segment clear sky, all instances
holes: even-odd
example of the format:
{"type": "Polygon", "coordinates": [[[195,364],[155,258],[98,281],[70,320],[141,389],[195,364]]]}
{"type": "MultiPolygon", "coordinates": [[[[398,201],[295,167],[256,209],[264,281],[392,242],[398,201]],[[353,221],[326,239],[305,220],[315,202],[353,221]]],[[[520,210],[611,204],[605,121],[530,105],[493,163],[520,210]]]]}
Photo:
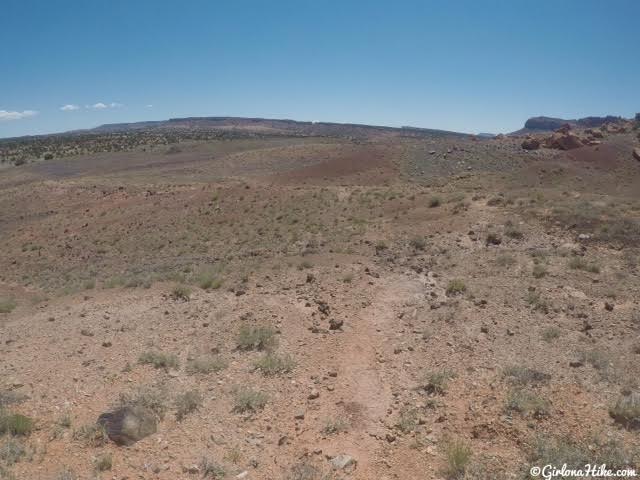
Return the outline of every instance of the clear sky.
{"type": "Polygon", "coordinates": [[[0,137],[63,131],[108,123],[188,116],[251,116],[436,128],[468,132],[506,132],[518,129],[529,116],[544,115],[569,118],[609,114],[631,116],[640,110],[640,0],[444,0],[440,1],[316,0],[199,0],[1,0],[0,9],[0,137]]]}

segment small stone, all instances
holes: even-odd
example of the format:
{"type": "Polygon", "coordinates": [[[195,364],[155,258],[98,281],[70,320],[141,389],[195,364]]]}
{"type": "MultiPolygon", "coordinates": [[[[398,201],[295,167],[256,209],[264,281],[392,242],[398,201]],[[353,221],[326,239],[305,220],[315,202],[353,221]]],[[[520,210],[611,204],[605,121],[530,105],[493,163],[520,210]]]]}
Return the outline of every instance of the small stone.
{"type": "Polygon", "coordinates": [[[248,471],[244,471],[235,476],[236,479],[243,479],[248,477],[249,473],[248,471]]]}
{"type": "Polygon", "coordinates": [[[320,394],[320,393],[316,388],[312,389],[308,397],[309,400],[313,400],[319,398],[320,394]]]}
{"type": "Polygon", "coordinates": [[[294,415],[294,419],[301,420],[303,420],[305,417],[305,413],[307,413],[303,410],[298,410],[294,415]]]}
{"type": "Polygon", "coordinates": [[[608,302],[605,302],[604,308],[608,311],[612,311],[614,309],[614,305],[608,302]]]}
{"type": "Polygon", "coordinates": [[[389,433],[387,433],[386,436],[386,440],[390,443],[394,442],[396,439],[396,438],[393,434],[389,433]]]}
{"type": "Polygon", "coordinates": [[[330,330],[336,330],[342,328],[344,321],[341,319],[333,319],[333,318],[329,320],[329,326],[330,330]]]}
{"type": "Polygon", "coordinates": [[[569,366],[575,368],[581,367],[585,364],[580,360],[573,360],[575,361],[570,361],[569,366]]]}
{"type": "Polygon", "coordinates": [[[355,466],[357,462],[354,458],[349,455],[343,454],[333,457],[330,461],[331,464],[334,470],[342,470],[352,466],[355,466]]]}

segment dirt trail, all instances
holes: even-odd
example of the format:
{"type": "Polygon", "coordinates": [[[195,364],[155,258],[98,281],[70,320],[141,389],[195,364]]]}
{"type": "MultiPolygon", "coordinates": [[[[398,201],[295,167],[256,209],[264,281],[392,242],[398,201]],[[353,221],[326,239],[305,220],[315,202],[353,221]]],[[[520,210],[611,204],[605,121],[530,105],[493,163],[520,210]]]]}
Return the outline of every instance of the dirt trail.
{"type": "Polygon", "coordinates": [[[389,457],[380,446],[380,439],[385,439],[387,427],[393,421],[388,417],[393,401],[393,390],[403,379],[403,372],[391,360],[394,354],[394,339],[398,336],[397,315],[403,304],[413,302],[423,296],[423,286],[419,280],[400,276],[396,278],[388,278],[374,290],[372,297],[373,302],[350,320],[350,325],[341,336],[340,342],[335,344],[332,354],[335,363],[340,366],[338,387],[341,391],[341,397],[345,399],[345,408],[355,419],[349,434],[332,442],[328,454],[348,453],[358,460],[358,466],[353,478],[361,479],[380,478],[389,457]]]}

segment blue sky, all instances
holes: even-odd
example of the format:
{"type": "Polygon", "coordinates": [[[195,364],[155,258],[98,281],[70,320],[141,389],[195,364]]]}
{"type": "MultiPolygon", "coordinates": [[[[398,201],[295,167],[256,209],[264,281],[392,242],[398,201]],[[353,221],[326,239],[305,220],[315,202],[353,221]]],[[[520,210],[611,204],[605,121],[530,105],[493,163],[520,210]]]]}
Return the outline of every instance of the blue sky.
{"type": "Polygon", "coordinates": [[[2,0],[0,7],[0,137],[63,131],[108,123],[212,115],[252,116],[437,128],[468,132],[504,132],[519,129],[527,117],[538,115],[569,117],[609,114],[631,116],[640,109],[640,59],[638,33],[640,0],[425,1],[271,0],[196,1],[140,0],[2,0]]]}

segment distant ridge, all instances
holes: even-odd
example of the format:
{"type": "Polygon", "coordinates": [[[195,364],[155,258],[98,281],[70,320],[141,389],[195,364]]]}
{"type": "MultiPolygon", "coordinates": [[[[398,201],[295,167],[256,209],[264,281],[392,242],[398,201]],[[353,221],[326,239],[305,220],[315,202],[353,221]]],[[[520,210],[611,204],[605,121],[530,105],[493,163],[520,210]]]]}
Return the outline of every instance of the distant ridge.
{"type": "Polygon", "coordinates": [[[529,118],[525,123],[524,128],[511,133],[511,135],[546,132],[554,131],[565,124],[569,124],[574,127],[585,128],[595,128],[607,123],[617,123],[623,121],[624,117],[614,116],[606,116],[602,117],[594,116],[586,117],[579,119],[564,119],[551,117],[540,116],[529,118]]]}

